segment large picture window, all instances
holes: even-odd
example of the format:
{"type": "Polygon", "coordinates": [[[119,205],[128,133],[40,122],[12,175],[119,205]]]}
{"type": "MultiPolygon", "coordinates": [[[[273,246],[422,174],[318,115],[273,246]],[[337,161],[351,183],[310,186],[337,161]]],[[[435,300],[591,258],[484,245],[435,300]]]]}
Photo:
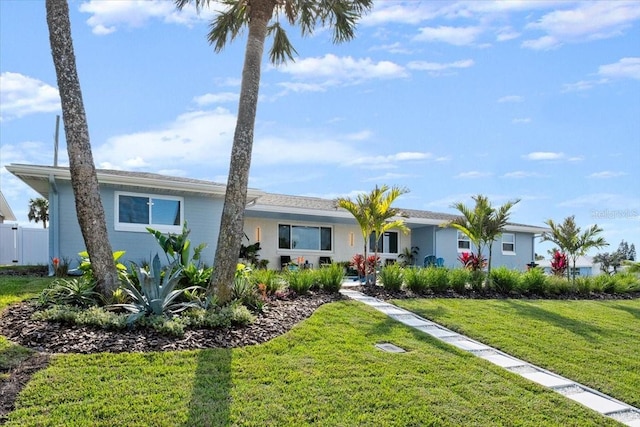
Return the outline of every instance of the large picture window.
{"type": "Polygon", "coordinates": [[[280,224],[278,232],[278,249],[305,250],[332,251],[332,228],[328,227],[307,226],[280,224]]]}
{"type": "MultiPolygon", "coordinates": [[[[383,233],[378,242],[378,253],[394,254],[398,254],[398,233],[393,231],[383,233]]],[[[375,234],[371,233],[369,241],[369,250],[373,252],[375,249],[375,234]]]]}
{"type": "Polygon", "coordinates": [[[115,229],[121,231],[134,231],[147,232],[146,227],[150,227],[163,232],[180,232],[183,221],[183,207],[184,203],[183,198],[179,197],[116,192],[115,197],[115,229]]]}

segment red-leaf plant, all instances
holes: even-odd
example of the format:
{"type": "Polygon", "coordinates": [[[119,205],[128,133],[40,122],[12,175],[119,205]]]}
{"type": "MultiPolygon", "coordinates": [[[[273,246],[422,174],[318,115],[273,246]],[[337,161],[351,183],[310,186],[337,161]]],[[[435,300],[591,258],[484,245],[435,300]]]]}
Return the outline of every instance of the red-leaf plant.
{"type": "Polygon", "coordinates": [[[568,266],[568,263],[566,254],[557,250],[554,250],[551,262],[551,270],[554,275],[559,276],[564,276],[568,266]]]}
{"type": "Polygon", "coordinates": [[[483,269],[487,264],[486,258],[482,257],[478,257],[476,254],[468,252],[463,252],[457,259],[463,264],[464,268],[468,269],[472,271],[478,271],[483,269]]]}

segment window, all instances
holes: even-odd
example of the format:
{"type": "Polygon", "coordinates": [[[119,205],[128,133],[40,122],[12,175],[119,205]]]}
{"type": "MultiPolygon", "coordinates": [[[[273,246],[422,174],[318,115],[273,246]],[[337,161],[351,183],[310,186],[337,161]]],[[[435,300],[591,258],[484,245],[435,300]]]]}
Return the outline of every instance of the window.
{"type": "Polygon", "coordinates": [[[515,234],[508,233],[504,233],[502,236],[502,252],[505,253],[515,253],[515,234]]]}
{"type": "Polygon", "coordinates": [[[459,231],[457,233],[457,246],[458,250],[462,250],[467,251],[471,249],[471,243],[469,237],[467,236],[463,233],[459,231]]]}
{"type": "Polygon", "coordinates": [[[146,227],[151,227],[163,232],[180,232],[183,221],[183,198],[167,196],[138,194],[134,193],[115,192],[115,209],[116,213],[115,222],[115,229],[119,231],[134,231],[147,232],[146,227]]]}
{"type": "Polygon", "coordinates": [[[278,249],[331,251],[332,249],[332,229],[329,227],[305,226],[280,224],[278,231],[278,249]]]}
{"type": "MultiPolygon", "coordinates": [[[[383,233],[383,234],[378,242],[378,252],[381,253],[398,254],[398,233],[392,231],[383,233]]],[[[373,252],[375,249],[375,234],[371,233],[369,241],[369,250],[373,252]]]]}

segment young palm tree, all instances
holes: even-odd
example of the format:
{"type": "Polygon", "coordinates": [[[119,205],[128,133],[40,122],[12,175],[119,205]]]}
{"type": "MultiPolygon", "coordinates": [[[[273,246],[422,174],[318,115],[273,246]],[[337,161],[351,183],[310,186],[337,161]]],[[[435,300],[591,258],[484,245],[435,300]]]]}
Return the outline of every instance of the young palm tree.
{"type": "Polygon", "coordinates": [[[37,224],[41,220],[44,228],[47,228],[47,224],[49,217],[49,213],[48,211],[49,207],[48,200],[44,198],[38,198],[34,199],[30,199],[29,204],[29,208],[28,217],[29,221],[33,221],[37,224]]]}
{"type": "Polygon", "coordinates": [[[70,167],[71,180],[75,201],[77,216],[88,254],[90,258],[94,276],[98,283],[97,287],[103,295],[108,296],[117,288],[118,275],[108,237],[104,209],[100,197],[98,181],[92,154],[86,117],[76,65],[71,33],[68,4],[66,0],[46,0],[46,11],[50,42],[61,101],[70,167]]]}
{"type": "MultiPolygon", "coordinates": [[[[355,202],[348,198],[337,198],[337,206],[344,208],[352,214],[358,223],[362,232],[364,243],[364,256],[366,261],[369,237],[373,235],[374,239],[374,248],[375,260],[378,256],[379,242],[381,236],[390,229],[397,228],[406,233],[408,229],[401,218],[393,219],[401,214],[399,210],[391,207],[394,201],[400,196],[408,192],[408,190],[397,187],[390,188],[386,185],[379,187],[377,185],[371,193],[358,195],[355,202]]],[[[373,284],[375,284],[376,278],[375,265],[373,271],[373,284]]]]}
{"type": "Polygon", "coordinates": [[[517,199],[518,200],[510,201],[501,206],[497,210],[492,208],[492,212],[486,225],[485,230],[485,238],[488,245],[488,250],[489,252],[487,268],[489,274],[491,273],[492,259],[492,250],[493,242],[500,238],[508,222],[511,208],[521,200],[517,199]]]}
{"type": "Polygon", "coordinates": [[[242,77],[237,120],[233,141],[227,185],[214,264],[215,268],[209,292],[215,292],[222,303],[229,300],[243,233],[244,214],[247,198],[247,190],[261,72],[261,64],[265,41],[268,35],[273,36],[273,44],[269,52],[269,60],[276,65],[293,58],[295,51],[279,21],[280,15],[292,26],[299,26],[303,36],[312,34],[317,26],[329,26],[333,28],[333,39],[335,43],[351,40],[355,35],[355,29],[358,19],[372,8],[373,0],[216,0],[174,0],[179,10],[191,2],[199,9],[216,2],[224,7],[217,15],[211,24],[208,39],[218,53],[229,41],[233,41],[247,27],[248,31],[242,77]]]}
{"type": "Polygon", "coordinates": [[[487,265],[488,273],[491,273],[492,245],[495,240],[501,236],[507,224],[510,214],[511,208],[520,201],[519,200],[509,201],[496,210],[491,204],[487,197],[482,195],[472,197],[476,204],[473,210],[461,203],[457,203],[452,206],[462,214],[462,216],[444,225],[452,227],[466,235],[472,243],[476,246],[478,259],[482,259],[482,248],[488,245],[488,260],[487,265]]]}
{"type": "Polygon", "coordinates": [[[551,218],[545,222],[551,230],[542,234],[541,241],[549,241],[554,243],[564,252],[568,254],[572,262],[571,277],[575,283],[576,267],[576,262],[578,257],[586,254],[591,248],[600,248],[608,245],[605,239],[599,235],[603,230],[595,224],[581,233],[581,228],[576,225],[574,216],[570,216],[565,218],[562,224],[556,224],[551,218]]]}

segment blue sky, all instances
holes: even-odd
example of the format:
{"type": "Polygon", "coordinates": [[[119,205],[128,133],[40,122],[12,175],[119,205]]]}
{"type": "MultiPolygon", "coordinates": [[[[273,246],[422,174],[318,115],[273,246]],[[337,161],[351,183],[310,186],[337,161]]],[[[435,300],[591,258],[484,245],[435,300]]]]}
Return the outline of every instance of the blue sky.
{"type": "MultiPolygon", "coordinates": [[[[360,22],[355,41],[333,46],[329,32],[319,29],[312,37],[300,38],[296,28],[288,31],[298,53],[296,61],[276,68],[264,61],[256,127],[250,185],[269,192],[323,197],[352,196],[380,184],[404,186],[410,190],[396,206],[452,213],[451,204],[460,201],[471,205],[473,194],[486,194],[495,205],[520,197],[511,219],[516,222],[542,226],[548,218],[559,221],[572,214],[583,228],[597,222],[614,251],[622,239],[640,246],[640,1],[394,1],[376,1],[373,11],[360,22]]],[[[236,114],[245,40],[242,36],[217,55],[205,40],[213,11],[176,11],[170,1],[101,1],[70,1],[72,32],[96,167],[160,173],[225,182],[236,114]]],[[[61,113],[47,30],[44,1],[1,0],[0,5],[0,187],[21,224],[27,225],[28,200],[37,195],[3,168],[8,163],[52,164],[55,115],[61,113]]],[[[68,164],[62,132],[59,164],[68,164]]]]}

